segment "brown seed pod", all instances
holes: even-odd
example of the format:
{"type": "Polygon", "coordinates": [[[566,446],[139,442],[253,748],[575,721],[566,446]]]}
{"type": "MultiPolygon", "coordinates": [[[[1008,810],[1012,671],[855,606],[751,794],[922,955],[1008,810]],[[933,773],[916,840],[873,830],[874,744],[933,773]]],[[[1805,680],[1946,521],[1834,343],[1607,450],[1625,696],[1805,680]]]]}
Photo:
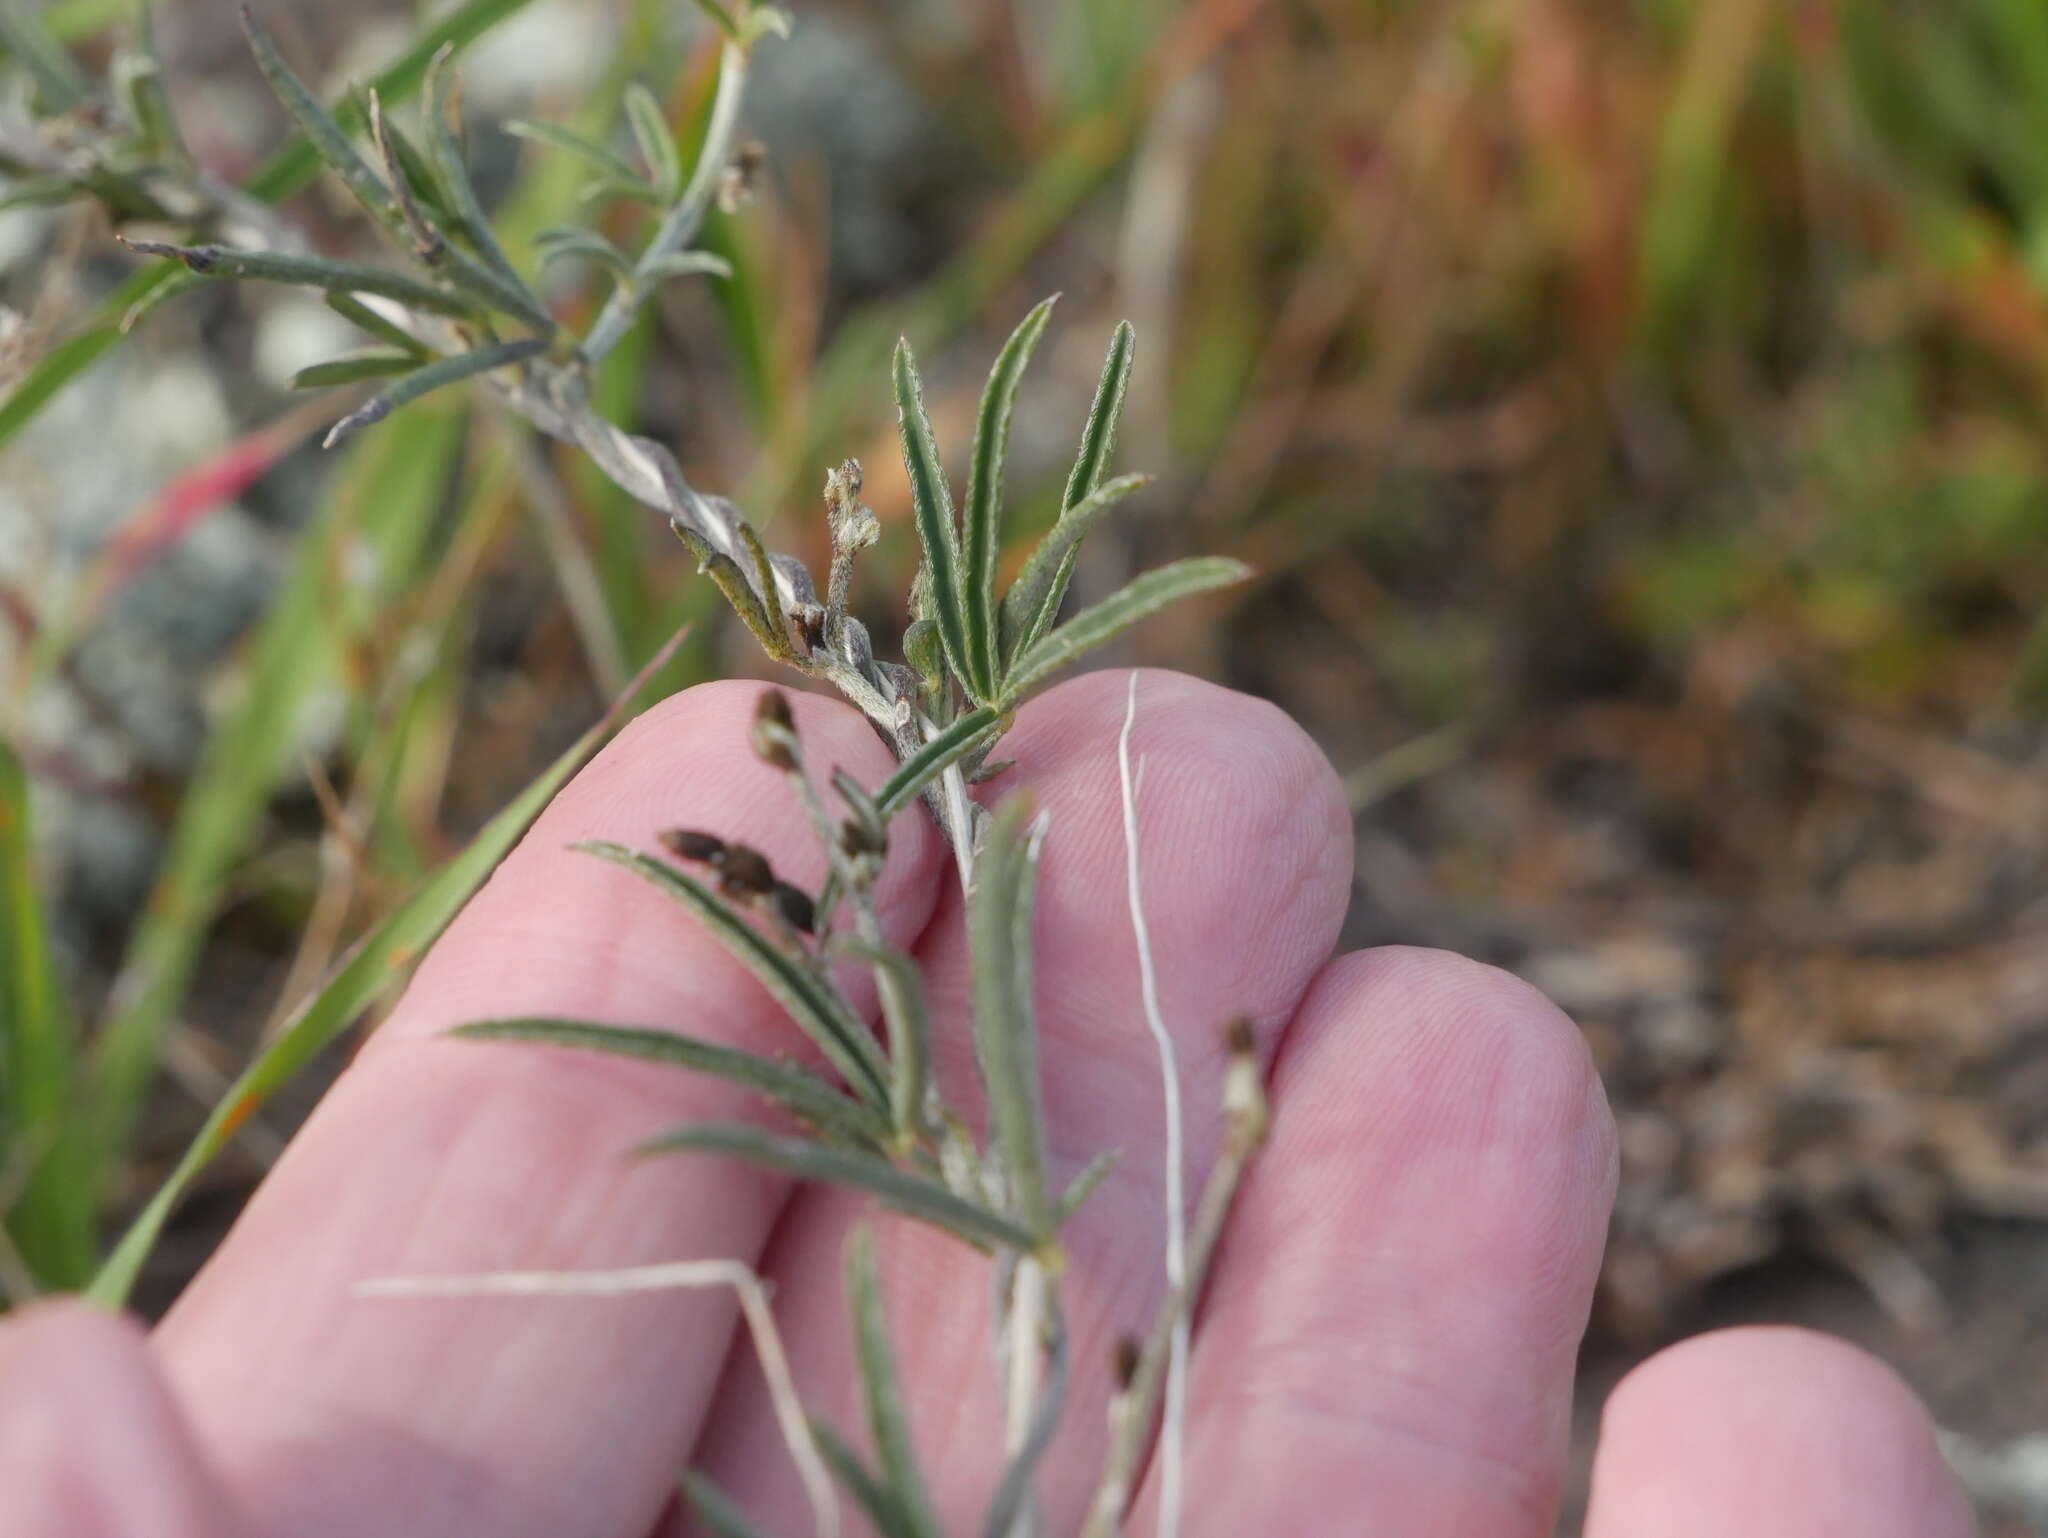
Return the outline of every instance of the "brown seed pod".
{"type": "Polygon", "coordinates": [[[659,842],[671,853],[682,859],[699,863],[716,863],[724,853],[726,846],[723,840],[715,835],[700,831],[684,829],[670,829],[659,834],[659,842]]]}
{"type": "Polygon", "coordinates": [[[1119,1391],[1127,1391],[1135,1381],[1141,1358],[1141,1344],[1135,1336],[1127,1334],[1119,1337],[1112,1348],[1111,1367],[1114,1383],[1119,1391]]]}
{"type": "Polygon", "coordinates": [[[776,881],[770,862],[760,851],[740,843],[728,844],[718,862],[721,891],[729,896],[748,898],[765,896],[773,891],[776,881]]]}
{"type": "Polygon", "coordinates": [[[763,691],[758,700],[755,715],[757,721],[772,724],[787,730],[794,730],[792,711],[787,696],[780,689],[770,688],[763,691]]]}
{"type": "Polygon", "coordinates": [[[815,903],[809,895],[792,884],[778,880],[773,887],[770,900],[781,917],[793,928],[805,934],[813,933],[815,928],[815,903]]]}

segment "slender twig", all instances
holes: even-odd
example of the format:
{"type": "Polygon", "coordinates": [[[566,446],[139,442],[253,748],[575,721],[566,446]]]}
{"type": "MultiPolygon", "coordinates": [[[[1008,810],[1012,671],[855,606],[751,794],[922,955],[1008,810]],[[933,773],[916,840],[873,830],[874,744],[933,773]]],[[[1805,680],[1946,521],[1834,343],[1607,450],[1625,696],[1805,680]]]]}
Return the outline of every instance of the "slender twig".
{"type": "Polygon", "coordinates": [[[661,1291],[730,1287],[735,1292],[750,1329],[767,1380],[776,1418],[809,1497],[821,1538],[836,1538],[840,1524],[834,1485],[799,1398],[763,1283],[752,1269],[738,1261],[713,1259],[665,1263],[603,1271],[519,1271],[465,1275],[381,1277],[360,1282],[355,1292],[362,1297],[412,1298],[492,1295],[618,1297],[661,1291]]]}
{"type": "MultiPolygon", "coordinates": [[[[1156,975],[1141,891],[1137,792],[1132,769],[1130,743],[1137,712],[1138,675],[1134,670],[1129,679],[1126,714],[1119,739],[1118,754],[1124,832],[1128,869],[1128,901],[1139,967],[1144,1016],[1159,1056],[1165,1108],[1166,1142],[1165,1200],[1166,1210],[1165,1272],[1169,1293],[1187,1293],[1184,1133],[1180,1077],[1174,1044],[1160,1008],[1156,975]]],[[[1181,1512],[1187,1366],[1191,1332],[1189,1311],[1182,1308],[1171,1332],[1160,1452],[1161,1490],[1158,1531],[1162,1538],[1177,1538],[1181,1512]]]]}

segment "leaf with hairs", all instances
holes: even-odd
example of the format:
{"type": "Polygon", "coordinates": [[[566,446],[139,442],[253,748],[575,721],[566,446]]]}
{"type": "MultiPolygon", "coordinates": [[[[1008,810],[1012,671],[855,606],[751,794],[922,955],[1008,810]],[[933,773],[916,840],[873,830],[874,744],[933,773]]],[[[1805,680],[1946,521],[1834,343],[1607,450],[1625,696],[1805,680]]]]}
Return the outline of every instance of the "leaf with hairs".
{"type": "Polygon", "coordinates": [[[1004,468],[1015,399],[1023,376],[1057,300],[1056,295],[1039,302],[1015,329],[994,362],[979,406],[962,511],[962,585],[968,637],[977,678],[993,683],[1000,670],[995,571],[1000,550],[1004,468]]]}
{"type": "Polygon", "coordinates": [[[1054,1210],[1048,1188],[1046,1139],[1033,998],[1032,929],[1039,842],[1031,827],[1032,808],[1028,796],[1013,796],[996,811],[974,865],[974,884],[967,896],[967,926],[972,964],[974,1047],[988,1098],[993,1141],[1001,1151],[1013,1212],[1043,1240],[1055,1231],[1054,1210]]]}
{"type": "Polygon", "coordinates": [[[246,4],[241,11],[242,27],[262,75],[321,161],[337,174],[362,206],[395,234],[404,228],[396,197],[357,150],[342,127],[288,65],[266,29],[246,4]]]}
{"type": "MultiPolygon", "coordinates": [[[[1128,321],[1120,323],[1114,334],[1083,431],[1080,447],[1062,499],[1063,518],[1101,485],[1113,456],[1135,352],[1135,334],[1128,321]]],[[[1054,621],[1071,581],[1079,549],[1070,548],[1058,567],[1048,599],[1039,608],[1037,621],[1017,635],[1012,659],[1044,637],[1054,621]]]]}
{"type": "Polygon", "coordinates": [[[855,1229],[848,1246],[848,1288],[855,1326],[855,1343],[869,1433],[884,1483],[904,1521],[904,1531],[916,1538],[943,1538],[913,1449],[894,1351],[888,1335],[870,1232],[865,1226],[855,1229]]]}
{"type": "Polygon", "coordinates": [[[681,194],[683,170],[674,137],[659,101],[642,83],[636,81],[629,84],[624,95],[624,107],[649,180],[663,194],[665,201],[672,201],[681,194]]]}
{"type": "Polygon", "coordinates": [[[871,1107],[849,1097],[820,1076],[803,1067],[667,1031],[552,1018],[530,1017],[479,1021],[454,1028],[448,1034],[465,1039],[535,1043],[607,1053],[663,1063],[718,1077],[762,1094],[822,1134],[872,1148],[888,1135],[889,1126],[871,1107]]]}
{"type": "Polygon", "coordinates": [[[449,121],[455,73],[451,64],[454,45],[444,45],[429,64],[426,84],[427,104],[424,117],[429,155],[452,203],[456,224],[483,261],[502,278],[538,302],[500,244],[469,173],[462,151],[449,121]]]}
{"type": "Polygon", "coordinates": [[[962,561],[950,492],[924,401],[923,387],[907,340],[898,340],[893,370],[903,456],[911,487],[914,513],[929,581],[931,607],[951,669],[971,697],[982,703],[992,694],[991,679],[976,673],[965,598],[962,561]]]}
{"type": "Polygon", "coordinates": [[[1007,726],[1006,716],[986,705],[963,714],[902,762],[874,795],[875,808],[886,821],[914,802],[946,769],[996,739],[1007,726]]]}
{"type": "Polygon", "coordinates": [[[875,973],[886,1028],[892,1077],[891,1123],[898,1138],[907,1138],[915,1131],[923,1110],[932,1035],[930,1015],[921,972],[916,963],[903,953],[852,934],[841,934],[831,942],[834,953],[850,956],[869,965],[875,973]]]}
{"type": "Polygon", "coordinates": [[[1136,622],[1181,599],[1245,580],[1252,569],[1237,560],[1219,557],[1199,557],[1172,563],[1136,578],[1116,593],[1050,632],[1020,655],[1004,682],[1002,703],[1010,708],[1037,682],[1136,622]]]}
{"type": "Polygon", "coordinates": [[[1153,481],[1150,475],[1133,474],[1102,483],[1061,514],[1005,594],[1000,613],[1000,635],[1005,666],[1013,664],[1027,636],[1037,638],[1051,628],[1065,590],[1063,574],[1070,573],[1073,555],[1099,518],[1120,501],[1153,481]]]}
{"type": "Polygon", "coordinates": [[[435,390],[545,353],[548,344],[535,338],[503,344],[441,359],[403,378],[333,426],[324,439],[324,446],[331,449],[362,429],[385,419],[395,410],[435,390]]]}
{"type": "Polygon", "coordinates": [[[628,869],[696,913],[716,940],[747,968],[826,1056],[857,1096],[880,1110],[888,1105],[888,1069],[866,1025],[823,978],[767,940],[728,902],[689,874],[665,862],[610,842],[587,842],[574,847],[628,869]]]}
{"type": "Polygon", "coordinates": [[[951,1233],[980,1249],[1010,1248],[1028,1252],[1037,1245],[1034,1235],[1009,1217],[962,1197],[932,1179],[900,1169],[877,1156],[824,1146],[804,1139],[778,1137],[751,1126],[711,1124],[687,1126],[643,1144],[637,1152],[648,1156],[671,1152],[698,1152],[736,1157],[798,1178],[833,1183],[865,1191],[893,1209],[951,1233]]]}
{"type": "Polygon", "coordinates": [[[473,320],[480,307],[469,297],[404,273],[365,264],[279,251],[255,251],[212,245],[188,247],[175,244],[124,240],[124,244],[139,254],[178,260],[192,273],[210,279],[237,279],[316,287],[333,291],[377,294],[429,312],[473,320]]]}

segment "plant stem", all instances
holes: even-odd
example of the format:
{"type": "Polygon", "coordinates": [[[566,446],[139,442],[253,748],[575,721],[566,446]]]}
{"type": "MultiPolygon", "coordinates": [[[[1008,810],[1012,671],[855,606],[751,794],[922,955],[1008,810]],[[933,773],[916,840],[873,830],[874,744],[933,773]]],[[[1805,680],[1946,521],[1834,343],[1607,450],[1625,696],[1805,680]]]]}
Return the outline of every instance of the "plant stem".
{"type": "Polygon", "coordinates": [[[733,141],[747,73],[747,53],[743,46],[729,41],[722,50],[719,80],[704,141],[689,183],[637,260],[633,274],[615,289],[581,348],[587,362],[594,366],[616,345],[630,327],[645,293],[646,282],[663,258],[684,249],[696,235],[715,198],[723,173],[733,154],[733,141]]]}

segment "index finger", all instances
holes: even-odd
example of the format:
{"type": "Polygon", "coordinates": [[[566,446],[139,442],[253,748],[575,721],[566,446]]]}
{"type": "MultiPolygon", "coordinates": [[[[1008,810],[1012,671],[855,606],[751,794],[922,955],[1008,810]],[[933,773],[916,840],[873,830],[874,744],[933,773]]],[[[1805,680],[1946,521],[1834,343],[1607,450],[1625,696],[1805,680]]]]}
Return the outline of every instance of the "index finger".
{"type": "MultiPolygon", "coordinates": [[[[823,864],[779,773],[752,759],[746,729],[762,685],[733,683],[697,687],[643,715],[563,792],[428,958],[390,1021],[330,1093],[156,1337],[168,1370],[210,1455],[264,1532],[526,1535],[644,1531],[658,1515],[707,1404],[734,1320],[727,1298],[673,1294],[597,1305],[470,1299],[457,1303],[357,1299],[355,1285],[371,1276],[622,1265],[698,1257],[754,1258],[782,1204],[782,1183],[703,1160],[622,1161],[621,1152],[680,1121],[745,1117],[752,1098],[728,1085],[649,1064],[531,1047],[446,1041],[446,1027],[489,1016],[555,1014],[658,1027],[775,1054],[804,1045],[781,1011],[693,917],[622,870],[566,847],[596,837],[652,850],[659,830],[686,823],[758,845],[787,879],[815,886],[823,864]]],[[[885,927],[906,946],[929,917],[941,845],[923,819],[903,819],[880,890],[885,927]]],[[[814,765],[878,781],[893,763],[864,721],[844,706],[807,696],[794,705],[814,765]]]]}

